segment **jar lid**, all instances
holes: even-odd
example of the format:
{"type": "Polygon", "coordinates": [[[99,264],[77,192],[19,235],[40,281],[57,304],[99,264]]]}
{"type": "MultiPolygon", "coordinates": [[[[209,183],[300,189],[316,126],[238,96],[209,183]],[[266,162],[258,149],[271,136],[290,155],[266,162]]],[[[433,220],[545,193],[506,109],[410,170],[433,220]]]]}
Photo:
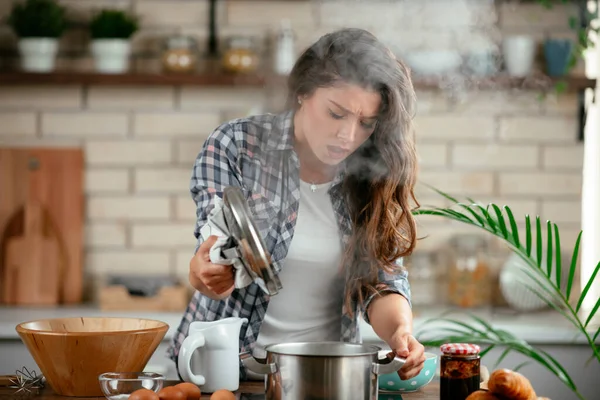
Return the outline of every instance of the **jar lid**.
{"type": "Polygon", "coordinates": [[[176,36],[168,37],[165,41],[167,48],[172,49],[195,49],[197,42],[193,37],[189,36],[181,35],[176,36]]]}
{"type": "Polygon", "coordinates": [[[241,49],[250,50],[254,48],[255,44],[255,39],[251,37],[244,36],[238,35],[234,35],[227,39],[228,44],[230,49],[241,49]]]}
{"type": "Polygon", "coordinates": [[[447,354],[470,355],[477,354],[480,352],[480,348],[478,345],[465,343],[448,343],[441,346],[440,348],[443,353],[447,354]]]}

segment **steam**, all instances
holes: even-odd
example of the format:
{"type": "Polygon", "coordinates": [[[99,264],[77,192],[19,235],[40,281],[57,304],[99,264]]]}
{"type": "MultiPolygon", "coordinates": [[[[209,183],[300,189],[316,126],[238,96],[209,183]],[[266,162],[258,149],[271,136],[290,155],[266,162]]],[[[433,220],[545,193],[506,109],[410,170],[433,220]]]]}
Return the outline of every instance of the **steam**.
{"type": "Polygon", "coordinates": [[[379,34],[382,40],[394,48],[395,53],[409,65],[416,79],[430,79],[432,86],[437,84],[439,88],[452,97],[461,98],[469,91],[476,89],[477,81],[487,76],[496,74],[502,67],[500,54],[501,33],[496,23],[496,11],[493,0],[431,0],[419,2],[407,2],[397,3],[396,7],[402,7],[405,14],[410,16],[407,37],[404,41],[401,32],[407,28],[396,29],[400,31],[400,41],[391,37],[394,31],[383,28],[379,34]]]}
{"type": "MultiPolygon", "coordinates": [[[[396,56],[410,67],[414,78],[444,92],[448,97],[459,102],[467,99],[468,94],[483,89],[487,91],[504,91],[506,85],[502,82],[488,79],[503,70],[502,51],[503,34],[498,24],[498,14],[494,0],[429,0],[411,1],[336,0],[333,4],[343,10],[345,15],[369,13],[361,19],[353,18],[348,22],[348,26],[359,26],[369,30],[379,38],[396,56]]],[[[542,76],[532,76],[527,78],[525,84],[529,87],[543,87],[548,85],[548,80],[542,76]]]]}

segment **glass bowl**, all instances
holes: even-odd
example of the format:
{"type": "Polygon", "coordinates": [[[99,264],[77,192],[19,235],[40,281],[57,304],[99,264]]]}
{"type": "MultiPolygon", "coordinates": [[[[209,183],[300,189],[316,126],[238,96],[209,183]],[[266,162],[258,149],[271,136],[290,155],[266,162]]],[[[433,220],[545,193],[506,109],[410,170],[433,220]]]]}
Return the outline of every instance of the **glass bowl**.
{"type": "Polygon", "coordinates": [[[99,380],[101,388],[106,398],[110,400],[124,400],[128,398],[131,393],[143,388],[157,392],[162,389],[165,378],[162,374],[148,372],[109,372],[99,375],[99,380]]]}

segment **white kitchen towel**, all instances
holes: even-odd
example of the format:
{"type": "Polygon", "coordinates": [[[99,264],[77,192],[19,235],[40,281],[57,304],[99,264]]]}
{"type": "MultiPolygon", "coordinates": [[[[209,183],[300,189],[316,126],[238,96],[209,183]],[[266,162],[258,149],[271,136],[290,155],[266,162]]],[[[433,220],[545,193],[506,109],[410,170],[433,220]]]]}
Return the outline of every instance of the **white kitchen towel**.
{"type": "Polygon", "coordinates": [[[209,214],[206,224],[201,228],[200,232],[203,240],[207,240],[212,235],[218,236],[217,240],[211,248],[209,253],[210,261],[215,264],[228,265],[232,265],[235,270],[235,276],[234,281],[235,288],[244,288],[251,284],[253,280],[247,273],[241,260],[236,257],[227,257],[227,255],[232,255],[236,253],[235,248],[231,248],[230,232],[228,231],[223,212],[223,200],[217,196],[215,198],[215,205],[213,209],[209,214]]]}

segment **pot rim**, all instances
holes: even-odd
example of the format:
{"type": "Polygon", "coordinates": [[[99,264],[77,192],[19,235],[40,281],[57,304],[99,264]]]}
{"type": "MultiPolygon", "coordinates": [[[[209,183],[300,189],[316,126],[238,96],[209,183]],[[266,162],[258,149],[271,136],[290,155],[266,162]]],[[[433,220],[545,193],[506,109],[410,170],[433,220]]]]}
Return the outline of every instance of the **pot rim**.
{"type": "Polygon", "coordinates": [[[267,345],[265,348],[267,358],[269,354],[304,357],[354,357],[375,356],[381,351],[380,347],[375,345],[352,343],[333,341],[321,341],[317,342],[290,342],[267,345]]]}

